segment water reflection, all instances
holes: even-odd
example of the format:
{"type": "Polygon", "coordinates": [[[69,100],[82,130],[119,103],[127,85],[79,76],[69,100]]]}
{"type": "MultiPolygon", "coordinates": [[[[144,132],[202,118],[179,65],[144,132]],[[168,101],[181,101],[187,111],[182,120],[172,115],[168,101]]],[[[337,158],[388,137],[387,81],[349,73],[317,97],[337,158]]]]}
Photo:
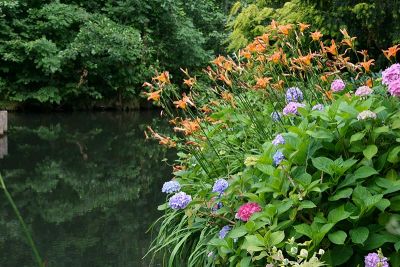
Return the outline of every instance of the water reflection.
{"type": "MultiPolygon", "coordinates": [[[[143,131],[146,125],[151,123],[156,114],[148,111],[134,114],[120,113],[82,113],[47,115],[39,114],[13,114],[9,115],[8,154],[0,162],[0,170],[24,218],[31,229],[39,250],[49,267],[77,267],[81,266],[90,267],[149,266],[149,262],[140,260],[148,248],[151,237],[145,233],[148,227],[159,215],[156,211],[157,205],[161,203],[163,197],[159,192],[161,184],[168,178],[171,171],[166,165],[158,164],[166,156],[166,152],[156,144],[144,140],[143,131]]],[[[0,195],[0,266],[9,267],[34,266],[34,262],[18,223],[3,195],[0,195]]]]}

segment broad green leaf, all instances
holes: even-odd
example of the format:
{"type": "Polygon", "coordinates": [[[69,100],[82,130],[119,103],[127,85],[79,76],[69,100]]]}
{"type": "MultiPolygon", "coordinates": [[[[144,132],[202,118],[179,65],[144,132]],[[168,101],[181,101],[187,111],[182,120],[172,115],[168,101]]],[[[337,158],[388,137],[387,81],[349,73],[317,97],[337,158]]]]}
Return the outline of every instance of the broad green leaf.
{"type": "Polygon", "coordinates": [[[247,234],[247,231],[245,226],[243,224],[242,226],[233,228],[229,233],[228,235],[229,237],[234,239],[237,238],[241,237],[247,234]]]}
{"type": "Polygon", "coordinates": [[[340,230],[327,235],[329,236],[328,237],[331,242],[335,244],[341,245],[344,244],[345,241],[347,237],[347,235],[344,231],[340,230]]]}
{"type": "Polygon", "coordinates": [[[388,155],[387,161],[391,163],[395,163],[399,162],[399,158],[398,154],[400,153],[400,146],[397,146],[391,150],[388,155]]]}
{"type": "Polygon", "coordinates": [[[349,198],[351,195],[353,191],[353,189],[351,188],[344,188],[346,189],[342,189],[337,192],[332,196],[327,199],[330,201],[336,201],[340,199],[347,198],[349,198]]]}
{"type": "Polygon", "coordinates": [[[245,257],[243,258],[242,258],[240,262],[238,267],[249,267],[251,262],[251,257],[245,257]]]}
{"type": "Polygon", "coordinates": [[[377,146],[375,145],[371,145],[367,146],[363,151],[364,156],[368,159],[371,159],[377,154],[378,150],[377,146]]]}
{"type": "Polygon", "coordinates": [[[316,158],[312,158],[312,162],[314,167],[324,172],[332,175],[333,173],[330,167],[333,163],[333,160],[330,159],[325,157],[320,157],[316,158]]]}
{"type": "Polygon", "coordinates": [[[367,239],[369,234],[369,231],[367,227],[360,227],[350,230],[349,235],[350,233],[350,237],[353,243],[359,244],[363,244],[367,239]]]}
{"type": "Polygon", "coordinates": [[[306,224],[302,224],[294,226],[295,230],[299,233],[303,235],[305,235],[310,238],[312,238],[312,230],[310,225],[306,224]]]}
{"type": "Polygon", "coordinates": [[[357,133],[352,135],[350,139],[350,143],[361,140],[364,138],[365,134],[364,132],[359,132],[357,133]]]}
{"type": "Polygon", "coordinates": [[[285,237],[285,235],[284,231],[279,231],[271,233],[271,234],[269,238],[269,242],[270,246],[275,246],[283,241],[285,237]]]}
{"type": "Polygon", "coordinates": [[[343,220],[347,219],[351,214],[350,212],[346,211],[344,205],[337,207],[329,212],[328,217],[328,221],[334,223],[336,223],[343,220]]]}
{"type": "Polygon", "coordinates": [[[308,209],[315,208],[316,206],[312,201],[306,200],[304,201],[302,201],[299,206],[299,210],[302,209],[308,209]]]}

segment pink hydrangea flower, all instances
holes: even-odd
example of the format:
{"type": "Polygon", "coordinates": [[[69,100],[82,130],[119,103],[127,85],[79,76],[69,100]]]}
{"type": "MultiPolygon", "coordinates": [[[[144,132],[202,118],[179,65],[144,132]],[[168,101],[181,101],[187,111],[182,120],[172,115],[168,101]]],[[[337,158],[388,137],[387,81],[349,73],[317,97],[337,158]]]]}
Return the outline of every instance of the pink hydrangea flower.
{"type": "Polygon", "coordinates": [[[393,81],[389,84],[389,87],[388,92],[393,96],[395,96],[400,97],[400,79],[393,81]]]}
{"type": "Polygon", "coordinates": [[[333,92],[337,92],[341,91],[345,88],[345,84],[342,79],[335,79],[331,84],[331,89],[333,92]]]}
{"type": "Polygon", "coordinates": [[[373,91],[372,89],[367,86],[362,86],[358,88],[355,93],[356,96],[365,96],[370,95],[373,91]]]}
{"type": "Polygon", "coordinates": [[[293,114],[296,115],[298,114],[298,108],[301,107],[305,107],[305,104],[294,102],[289,102],[284,108],[282,112],[285,115],[293,114]]]}
{"type": "Polygon", "coordinates": [[[236,215],[236,218],[240,219],[243,221],[248,221],[253,214],[262,210],[259,204],[254,202],[248,202],[250,203],[243,204],[239,209],[236,215]]]}
{"type": "Polygon", "coordinates": [[[394,81],[399,80],[400,78],[400,64],[398,63],[392,65],[384,71],[382,73],[382,84],[389,85],[394,81]]]}

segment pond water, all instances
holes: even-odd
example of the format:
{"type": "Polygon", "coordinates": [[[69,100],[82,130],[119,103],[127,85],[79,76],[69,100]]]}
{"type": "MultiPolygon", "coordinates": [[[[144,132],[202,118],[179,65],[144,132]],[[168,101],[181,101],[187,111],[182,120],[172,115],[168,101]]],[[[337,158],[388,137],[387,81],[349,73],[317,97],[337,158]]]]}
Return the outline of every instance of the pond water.
{"type": "MultiPolygon", "coordinates": [[[[172,151],[168,152],[152,141],[146,141],[143,133],[146,126],[150,124],[166,129],[157,118],[157,113],[153,111],[143,111],[135,113],[102,113],[10,114],[8,138],[0,140],[0,171],[4,178],[7,186],[32,234],[41,255],[48,267],[98,267],[159,266],[155,263],[150,265],[149,259],[141,260],[149,246],[152,234],[145,234],[149,226],[160,215],[157,211],[157,206],[162,203],[165,196],[161,195],[160,190],[162,183],[170,178],[171,168],[162,159],[170,157],[172,151]]],[[[27,267],[35,266],[34,259],[15,215],[0,189],[0,267],[27,267]]]]}

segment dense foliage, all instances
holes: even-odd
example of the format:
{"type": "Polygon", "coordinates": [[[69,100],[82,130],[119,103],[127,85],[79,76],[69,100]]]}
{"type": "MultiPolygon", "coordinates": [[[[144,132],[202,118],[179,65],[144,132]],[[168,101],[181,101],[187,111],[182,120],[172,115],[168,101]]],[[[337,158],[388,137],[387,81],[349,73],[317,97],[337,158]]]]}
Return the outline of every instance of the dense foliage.
{"type": "Polygon", "coordinates": [[[338,38],[340,34],[339,29],[343,28],[347,28],[348,32],[357,37],[357,44],[359,49],[368,49],[373,56],[377,59],[379,67],[384,65],[380,50],[400,42],[400,2],[388,0],[382,1],[378,0],[358,1],[349,0],[343,1],[299,0],[262,0],[248,1],[244,0],[236,2],[232,10],[230,20],[228,24],[232,31],[229,38],[229,49],[234,51],[245,46],[252,41],[254,37],[263,33],[272,19],[285,23],[292,23],[300,21],[311,23],[320,30],[323,34],[332,38],[338,38]]]}
{"type": "MultiPolygon", "coordinates": [[[[96,101],[98,106],[124,106],[123,100],[131,100],[138,95],[143,81],[154,74],[155,67],[166,67],[173,70],[179,66],[194,68],[201,66],[210,59],[213,54],[221,50],[222,42],[225,38],[224,32],[225,18],[224,13],[229,9],[229,1],[222,2],[210,0],[171,1],[153,0],[144,2],[139,0],[107,1],[27,1],[9,0],[0,2],[0,99],[20,103],[35,103],[78,106],[92,103],[96,101]]],[[[137,105],[128,101],[126,105],[137,105]]]]}
{"type": "MultiPolygon", "coordinates": [[[[360,61],[350,61],[356,57],[355,39],[341,28],[341,40],[324,40],[320,31],[311,31],[308,24],[281,24],[273,21],[262,35],[257,37],[233,58],[217,57],[206,71],[211,85],[188,75],[185,83],[192,88],[181,96],[168,79],[168,72],[155,78],[149,87],[148,98],[164,106],[168,114],[175,117],[171,121],[177,134],[170,137],[150,131],[154,138],[164,145],[179,148],[179,159],[174,173],[175,179],[165,184],[161,190],[167,194],[166,203],[158,207],[166,213],[161,219],[159,233],[149,253],[165,252],[167,266],[320,266],[362,266],[365,255],[365,267],[384,266],[389,259],[391,266],[400,266],[400,248],[398,195],[400,188],[398,168],[399,164],[400,110],[400,64],[395,64],[382,75],[370,72],[373,61],[365,50],[361,52],[360,61]],[[171,99],[178,110],[170,109],[171,99]]],[[[400,48],[395,45],[384,52],[389,60],[394,61],[400,48]]]]}

